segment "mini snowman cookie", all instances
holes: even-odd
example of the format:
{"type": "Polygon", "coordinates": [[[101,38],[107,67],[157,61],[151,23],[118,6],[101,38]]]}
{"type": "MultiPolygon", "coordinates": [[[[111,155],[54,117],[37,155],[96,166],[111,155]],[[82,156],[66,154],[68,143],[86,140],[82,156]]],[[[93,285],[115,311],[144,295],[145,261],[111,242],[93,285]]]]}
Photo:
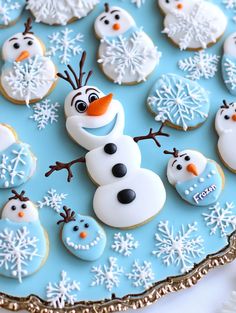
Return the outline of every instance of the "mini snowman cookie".
{"type": "Polygon", "coordinates": [[[105,11],[97,17],[94,25],[96,36],[101,40],[98,52],[98,62],[101,66],[103,71],[106,76],[116,83],[121,84],[135,84],[146,80],[147,77],[154,71],[155,67],[159,64],[160,54],[149,36],[141,28],[137,27],[135,21],[129,13],[120,7],[111,7],[107,4],[105,4],[105,11]]]}
{"type": "Polygon", "coordinates": [[[197,151],[191,150],[178,151],[174,148],[173,152],[169,151],[164,151],[164,153],[172,155],[172,158],[169,160],[167,168],[167,177],[171,185],[173,185],[180,196],[183,199],[192,205],[199,206],[206,206],[211,205],[217,201],[224,187],[224,174],[221,168],[215,161],[207,159],[204,155],[197,151]]]}
{"type": "Polygon", "coordinates": [[[28,0],[26,9],[29,9],[34,16],[37,22],[42,22],[51,25],[65,25],[75,20],[80,19],[88,15],[95,7],[99,2],[99,0],[69,0],[71,1],[63,0],[28,0]]]}
{"type": "Polygon", "coordinates": [[[24,190],[19,194],[14,190],[12,190],[13,196],[9,198],[9,201],[3,206],[0,222],[0,275],[16,279],[21,283],[23,278],[31,275],[36,272],[42,267],[46,260],[48,255],[49,244],[47,234],[40,222],[37,208],[25,195],[24,190]]]}
{"type": "Polygon", "coordinates": [[[63,209],[65,213],[59,213],[63,219],[58,221],[57,225],[63,223],[63,227],[61,231],[61,238],[66,248],[74,255],[78,258],[87,261],[94,261],[100,258],[104,251],[106,244],[106,235],[104,231],[100,225],[92,217],[79,215],[64,206],[63,209]]]}
{"type": "Polygon", "coordinates": [[[223,48],[224,52],[222,59],[222,73],[224,82],[226,86],[230,93],[234,96],[236,96],[236,33],[232,33],[225,41],[224,46],[223,48]]]}
{"type": "Polygon", "coordinates": [[[221,158],[223,162],[232,172],[236,173],[236,151],[234,145],[236,141],[236,103],[232,103],[228,104],[225,100],[222,107],[218,110],[215,121],[215,127],[219,137],[218,144],[218,151],[221,158]]]}
{"type": "Polygon", "coordinates": [[[5,124],[0,124],[0,189],[9,188],[14,188],[19,186],[29,180],[33,175],[35,171],[36,167],[36,158],[30,150],[29,145],[18,140],[17,135],[13,128],[5,124]]]}
{"type": "Polygon", "coordinates": [[[13,36],[4,42],[2,49],[2,57],[4,62],[1,73],[1,90],[4,96],[10,101],[17,104],[24,104],[29,105],[29,103],[33,103],[38,101],[49,94],[55,86],[56,76],[56,69],[51,60],[47,57],[45,57],[45,48],[39,39],[35,36],[31,30],[31,19],[29,18],[25,24],[25,30],[21,33],[14,34],[13,36]]]}
{"type": "Polygon", "coordinates": [[[25,5],[25,0],[1,0],[0,3],[0,28],[3,28],[8,27],[16,23],[19,18],[21,15],[25,5]]]}
{"type": "Polygon", "coordinates": [[[170,38],[172,42],[178,46],[182,50],[188,49],[189,50],[199,50],[204,49],[211,45],[215,44],[225,32],[227,25],[227,18],[218,6],[206,0],[193,0],[189,1],[183,0],[157,0],[161,10],[165,15],[163,32],[170,38]]]}

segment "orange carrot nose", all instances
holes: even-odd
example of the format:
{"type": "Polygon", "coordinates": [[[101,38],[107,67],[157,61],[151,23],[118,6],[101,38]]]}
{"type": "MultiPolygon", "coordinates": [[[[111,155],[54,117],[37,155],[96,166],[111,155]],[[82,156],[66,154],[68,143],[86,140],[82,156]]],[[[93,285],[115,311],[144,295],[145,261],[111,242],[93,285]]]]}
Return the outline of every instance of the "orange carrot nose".
{"type": "Polygon", "coordinates": [[[87,233],[85,232],[81,232],[80,234],[80,238],[85,239],[87,237],[87,233]]]}
{"type": "Polygon", "coordinates": [[[90,116],[100,116],[106,113],[106,112],[108,108],[110,103],[111,103],[113,96],[112,94],[108,94],[107,96],[103,97],[92,102],[89,106],[87,110],[87,114],[90,116]]]}
{"type": "Polygon", "coordinates": [[[236,114],[232,115],[232,119],[235,123],[236,121],[236,114]]]}
{"type": "Polygon", "coordinates": [[[177,5],[177,9],[179,9],[179,10],[183,9],[183,4],[182,3],[178,3],[177,5]]]}
{"type": "Polygon", "coordinates": [[[24,217],[24,212],[20,211],[18,214],[18,215],[20,218],[24,217]]]}
{"type": "Polygon", "coordinates": [[[119,23],[115,23],[113,26],[113,30],[117,31],[120,30],[121,27],[119,23]]]}
{"type": "Polygon", "coordinates": [[[187,171],[191,173],[196,176],[200,175],[198,173],[198,171],[196,165],[192,164],[189,164],[187,167],[187,171]]]}
{"type": "Polygon", "coordinates": [[[25,51],[22,51],[18,57],[17,57],[15,61],[18,62],[22,61],[26,59],[30,56],[30,54],[27,50],[23,50],[25,51]]]}

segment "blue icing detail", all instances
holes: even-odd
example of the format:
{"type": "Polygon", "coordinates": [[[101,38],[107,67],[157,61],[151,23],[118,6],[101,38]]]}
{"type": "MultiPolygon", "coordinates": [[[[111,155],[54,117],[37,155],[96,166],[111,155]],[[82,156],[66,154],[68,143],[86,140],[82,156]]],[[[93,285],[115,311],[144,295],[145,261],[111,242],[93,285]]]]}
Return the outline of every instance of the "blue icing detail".
{"type": "Polygon", "coordinates": [[[0,0],[0,26],[6,26],[12,23],[18,19],[22,13],[23,10],[25,5],[25,0],[0,0]]]}
{"type": "Polygon", "coordinates": [[[37,271],[41,267],[43,262],[47,256],[48,246],[44,230],[42,226],[39,221],[35,222],[27,223],[16,223],[11,221],[7,219],[2,219],[4,220],[0,220],[0,274],[4,276],[18,279],[21,283],[22,278],[30,275],[37,271]],[[21,260],[19,263],[17,260],[17,255],[14,251],[14,247],[19,249],[21,253],[21,260]],[[6,259],[6,255],[8,255],[8,259],[6,259]]]}
{"type": "Polygon", "coordinates": [[[174,74],[167,74],[161,76],[156,82],[149,93],[148,102],[148,106],[152,112],[156,114],[156,121],[166,121],[185,130],[192,127],[196,127],[204,122],[208,116],[210,107],[210,103],[207,91],[201,87],[198,83],[174,74]]]}
{"type": "Polygon", "coordinates": [[[207,165],[203,173],[199,176],[190,180],[181,183],[177,183],[175,187],[177,191],[184,200],[193,205],[202,206],[207,206],[215,203],[218,199],[222,191],[223,185],[222,178],[216,163],[212,161],[208,161],[207,165]]]}
{"type": "Polygon", "coordinates": [[[24,143],[14,143],[9,147],[5,150],[0,152],[0,188],[8,188],[17,187],[26,182],[30,178],[31,174],[34,169],[35,165],[35,160],[30,150],[28,145],[24,143]]]}
{"type": "Polygon", "coordinates": [[[227,88],[232,95],[236,96],[236,57],[231,56],[227,54],[224,54],[222,58],[222,73],[224,82],[227,88]]]}
{"type": "Polygon", "coordinates": [[[62,231],[62,240],[65,246],[72,254],[81,259],[87,261],[94,261],[101,257],[104,251],[106,244],[106,235],[102,228],[93,218],[88,216],[84,216],[77,214],[76,217],[76,221],[72,221],[68,223],[64,224],[62,231]],[[87,234],[85,238],[82,238],[83,234],[87,234]]]}

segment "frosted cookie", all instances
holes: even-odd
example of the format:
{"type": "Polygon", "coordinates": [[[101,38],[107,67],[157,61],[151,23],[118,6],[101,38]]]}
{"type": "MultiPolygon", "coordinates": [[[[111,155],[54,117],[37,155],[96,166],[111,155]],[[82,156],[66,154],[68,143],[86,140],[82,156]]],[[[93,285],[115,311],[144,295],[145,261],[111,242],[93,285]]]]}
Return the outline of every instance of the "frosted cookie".
{"type": "Polygon", "coordinates": [[[234,145],[236,141],[236,103],[232,103],[228,104],[225,100],[222,107],[218,110],[215,121],[215,127],[219,137],[218,144],[218,151],[221,158],[223,162],[232,172],[236,173],[236,151],[234,145]]]}
{"type": "Polygon", "coordinates": [[[99,2],[99,0],[72,0],[68,1],[66,0],[28,0],[26,8],[30,10],[33,15],[34,15],[36,22],[42,22],[51,25],[65,25],[75,20],[80,19],[88,15],[95,7],[99,2]]]}
{"type": "Polygon", "coordinates": [[[10,101],[17,104],[24,104],[29,105],[29,103],[33,103],[38,101],[46,96],[51,92],[55,85],[56,77],[56,68],[52,61],[47,57],[45,57],[45,49],[42,43],[32,32],[31,19],[29,18],[25,24],[24,32],[15,34],[4,42],[2,49],[2,56],[4,63],[1,72],[1,91],[6,98],[10,101]]]}
{"type": "Polygon", "coordinates": [[[0,28],[3,28],[8,27],[16,23],[19,18],[21,15],[25,5],[25,0],[1,0],[0,3],[0,28]]]}
{"type": "Polygon", "coordinates": [[[211,45],[215,44],[225,32],[227,25],[227,18],[219,7],[211,2],[203,0],[190,0],[192,1],[184,0],[158,0],[158,3],[165,16],[163,33],[167,34],[171,41],[178,46],[182,50],[188,49],[189,50],[199,50],[204,49],[211,45]]]}
{"type": "Polygon", "coordinates": [[[122,105],[111,93],[106,94],[97,87],[87,84],[92,72],[89,72],[87,78],[83,81],[84,70],[83,68],[86,55],[84,51],[80,64],[80,73],[78,77],[70,66],[71,76],[65,70],[66,76],[59,74],[59,76],[69,82],[73,89],[68,95],[65,100],[66,127],[69,135],[76,143],[89,151],[86,155],[68,163],[55,162],[56,164],[50,166],[50,170],[45,176],[49,176],[55,171],[66,169],[68,172],[68,181],[70,181],[73,175],[71,169],[74,164],[84,162],[86,165],[88,173],[92,180],[99,186],[94,194],[93,205],[94,211],[98,218],[104,223],[110,226],[120,228],[129,228],[138,226],[147,222],[160,212],[166,201],[166,192],[163,184],[159,176],[153,172],[147,169],[141,168],[141,153],[137,143],[142,140],[150,139],[155,141],[155,144],[160,145],[156,137],[161,136],[169,136],[162,131],[163,126],[156,132],[151,131],[146,135],[133,138],[123,134],[125,121],[124,112],[122,105]]]}
{"type": "Polygon", "coordinates": [[[224,45],[223,49],[222,66],[222,73],[224,82],[227,88],[232,95],[236,96],[236,33],[233,33],[226,39],[224,45]]]}
{"type": "Polygon", "coordinates": [[[16,279],[21,283],[23,278],[31,275],[36,272],[42,267],[46,260],[48,255],[49,244],[47,234],[40,222],[37,208],[25,195],[24,190],[19,194],[13,190],[13,196],[9,198],[9,201],[3,206],[0,222],[0,275],[16,279]]]}
{"type": "Polygon", "coordinates": [[[36,167],[36,157],[32,153],[28,144],[19,141],[16,133],[13,128],[5,124],[0,124],[0,189],[9,188],[13,188],[17,187],[21,185],[30,179],[33,175],[35,171],[36,167]]]}
{"type": "Polygon", "coordinates": [[[63,227],[61,231],[61,238],[63,243],[69,252],[78,258],[87,261],[94,261],[100,258],[104,251],[106,244],[106,235],[104,231],[100,225],[91,217],[87,216],[83,216],[72,211],[68,208],[63,206],[64,213],[60,213],[62,219],[58,221],[57,225],[63,223],[63,227]]]}
{"type": "Polygon", "coordinates": [[[146,80],[147,77],[154,71],[155,67],[159,64],[160,54],[149,36],[144,32],[142,28],[138,27],[130,14],[120,7],[111,7],[107,4],[105,4],[105,12],[101,13],[96,19],[94,26],[96,35],[100,40],[100,44],[98,52],[98,62],[101,66],[102,70],[107,77],[116,83],[121,84],[135,84],[146,80]]]}
{"type": "Polygon", "coordinates": [[[202,125],[208,117],[210,106],[210,102],[208,92],[204,89],[196,82],[174,74],[164,74],[156,81],[149,94],[147,101],[148,108],[155,116],[155,120],[164,122],[170,126],[184,131],[194,129],[202,125]]]}
{"type": "Polygon", "coordinates": [[[191,150],[178,151],[174,148],[173,152],[169,151],[164,151],[164,153],[172,155],[171,159],[169,160],[167,168],[167,177],[170,184],[174,186],[180,197],[192,205],[199,206],[207,206],[215,203],[218,199],[224,187],[224,174],[221,168],[215,161],[207,159],[204,155],[197,151],[191,150]]]}

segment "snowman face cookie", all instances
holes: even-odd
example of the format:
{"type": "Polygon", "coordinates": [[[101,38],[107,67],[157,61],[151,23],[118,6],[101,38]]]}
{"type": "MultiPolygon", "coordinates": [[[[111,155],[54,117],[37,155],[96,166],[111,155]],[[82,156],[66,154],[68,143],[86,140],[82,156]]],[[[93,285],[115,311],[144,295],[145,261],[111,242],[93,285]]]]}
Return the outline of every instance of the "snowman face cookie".
{"type": "Polygon", "coordinates": [[[197,3],[198,0],[187,1],[183,0],[159,0],[158,3],[159,6],[164,14],[169,14],[175,11],[180,12],[188,12],[194,3],[197,3]]]}
{"type": "Polygon", "coordinates": [[[64,223],[61,234],[62,239],[63,243],[68,250],[74,255],[79,258],[85,261],[94,261],[101,257],[104,251],[106,244],[106,234],[98,223],[91,217],[87,216],[83,216],[72,211],[66,207],[64,207],[64,213],[59,214],[64,218],[57,223],[64,223]]]}
{"type": "Polygon", "coordinates": [[[174,156],[169,160],[167,168],[167,177],[171,185],[175,186],[177,192],[184,200],[193,205],[202,206],[207,206],[216,202],[222,191],[224,183],[224,175],[219,165],[215,162],[206,158],[206,157],[199,152],[192,150],[179,151],[174,148],[173,152],[165,151],[165,154],[170,154],[174,156]]]}
{"type": "Polygon", "coordinates": [[[222,59],[222,74],[224,82],[228,90],[231,94],[235,96],[236,94],[235,72],[236,66],[236,33],[232,33],[226,40],[223,47],[224,53],[222,59]]]}

